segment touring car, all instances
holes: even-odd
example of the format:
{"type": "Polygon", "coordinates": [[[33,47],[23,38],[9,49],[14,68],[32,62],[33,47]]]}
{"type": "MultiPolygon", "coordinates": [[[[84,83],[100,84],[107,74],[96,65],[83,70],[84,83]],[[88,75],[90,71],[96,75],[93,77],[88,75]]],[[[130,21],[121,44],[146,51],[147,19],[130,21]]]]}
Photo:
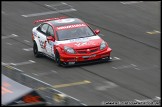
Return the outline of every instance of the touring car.
{"type": "Polygon", "coordinates": [[[102,60],[106,60],[106,61],[110,60],[110,54],[112,50],[109,46],[108,43],[98,36],[99,32],[100,34],[100,29],[92,30],[92,29],[89,25],[80,19],[78,18],[74,18],[61,17],[57,18],[52,18],[34,21],[34,25],[35,24],[39,22],[43,22],[32,29],[33,50],[35,58],[36,57],[40,57],[41,55],[45,55],[55,60],[58,65],[66,65],[77,64],[87,62],[102,60]]]}

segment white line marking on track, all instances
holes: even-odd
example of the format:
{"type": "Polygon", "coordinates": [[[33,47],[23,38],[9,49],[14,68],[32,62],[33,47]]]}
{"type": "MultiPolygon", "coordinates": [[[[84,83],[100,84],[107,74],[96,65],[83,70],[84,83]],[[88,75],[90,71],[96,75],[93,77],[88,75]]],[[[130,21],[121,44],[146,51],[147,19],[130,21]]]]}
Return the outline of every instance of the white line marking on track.
{"type": "Polygon", "coordinates": [[[52,4],[48,5],[50,4],[45,4],[45,6],[50,7],[51,7],[64,6],[66,5],[72,8],[72,6],[64,2],[61,2],[57,4],[52,4]]]}
{"type": "Polygon", "coordinates": [[[34,75],[39,76],[39,75],[35,73],[31,73],[34,75]]]}
{"type": "Polygon", "coordinates": [[[135,101],[140,102],[142,101],[135,99],[134,98],[135,101]]]}
{"type": "Polygon", "coordinates": [[[126,4],[134,4],[139,3],[144,1],[129,1],[127,2],[121,2],[119,3],[126,4]]]}
{"type": "Polygon", "coordinates": [[[11,43],[7,43],[5,44],[12,45],[11,43]]]}
{"type": "Polygon", "coordinates": [[[143,100],[134,99],[135,101],[140,102],[151,102],[155,100],[161,100],[161,98],[157,96],[154,97],[156,98],[148,99],[141,99],[143,100]]]}
{"type": "Polygon", "coordinates": [[[117,69],[119,68],[113,67],[111,68],[117,69]]]}
{"type": "Polygon", "coordinates": [[[89,105],[84,104],[86,103],[81,103],[82,105],[87,106],[89,105]]]}
{"type": "Polygon", "coordinates": [[[10,69],[13,69],[21,72],[25,72],[21,70],[12,66],[10,66],[6,63],[2,62],[2,65],[10,69]]]}
{"type": "Polygon", "coordinates": [[[121,59],[117,57],[113,57],[115,61],[116,60],[121,60],[121,59]]]}
{"type": "Polygon", "coordinates": [[[50,5],[45,4],[45,6],[50,7],[56,10],[58,9],[54,7],[53,7],[50,5]]]}
{"type": "Polygon", "coordinates": [[[38,16],[51,14],[62,13],[74,11],[78,11],[77,10],[72,8],[70,9],[66,9],[62,10],[52,11],[47,12],[37,13],[25,15],[21,15],[21,16],[26,17],[31,17],[38,16]]]}
{"type": "Polygon", "coordinates": [[[51,72],[56,73],[57,73],[55,70],[51,70],[51,72]]]}
{"type": "Polygon", "coordinates": [[[15,66],[17,64],[11,63],[10,64],[15,66]]]}
{"type": "Polygon", "coordinates": [[[133,64],[130,65],[137,67],[137,65],[133,64]]]}
{"type": "Polygon", "coordinates": [[[52,70],[50,71],[49,71],[38,73],[36,74],[40,76],[51,75],[51,73],[58,73],[56,71],[52,70]]]}
{"type": "Polygon", "coordinates": [[[25,72],[17,68],[13,67],[14,69],[20,71],[21,72],[25,72]]]}
{"type": "Polygon", "coordinates": [[[45,6],[50,7],[52,7],[50,5],[46,4],[45,5],[45,6]]]}
{"type": "Polygon", "coordinates": [[[5,63],[5,65],[15,65],[13,66],[24,65],[28,64],[37,63],[35,61],[31,60],[29,60],[29,61],[17,63],[5,63]]]}
{"type": "Polygon", "coordinates": [[[45,4],[46,6],[51,7],[63,5],[62,3],[57,3],[59,4],[52,4],[48,5],[50,4],[45,4]]]}
{"type": "Polygon", "coordinates": [[[35,63],[35,61],[31,60],[29,60],[30,62],[35,63]]]}
{"type": "Polygon", "coordinates": [[[26,40],[23,41],[30,43],[30,41],[26,40]]]}
{"type": "Polygon", "coordinates": [[[134,99],[135,101],[140,102],[150,102],[154,100],[151,99],[144,99],[142,100],[134,99]]]}
{"type": "Polygon", "coordinates": [[[28,51],[32,51],[34,49],[32,48],[23,48],[23,50],[28,51]]]}
{"type": "Polygon", "coordinates": [[[142,69],[136,68],[133,69],[140,70],[142,69]]]}
{"type": "Polygon", "coordinates": [[[14,37],[18,37],[18,35],[14,34],[13,34],[6,36],[2,36],[2,39],[5,39],[14,37]]]}
{"type": "Polygon", "coordinates": [[[116,67],[111,67],[115,69],[120,69],[133,68],[137,70],[142,70],[136,67],[138,66],[134,64],[129,64],[131,65],[123,65],[116,67]]]}
{"type": "Polygon", "coordinates": [[[5,66],[7,64],[3,62],[1,64],[5,66]]]}
{"type": "Polygon", "coordinates": [[[97,90],[103,91],[108,89],[109,88],[114,88],[118,86],[118,85],[115,84],[115,83],[108,81],[104,81],[105,84],[101,86],[97,86],[96,89],[97,90]]]}
{"type": "Polygon", "coordinates": [[[63,4],[68,6],[72,8],[73,6],[70,5],[64,2],[60,2],[63,4]]]}
{"type": "Polygon", "coordinates": [[[35,61],[30,60],[29,61],[18,63],[13,63],[16,65],[14,66],[23,65],[35,63],[35,61]]]}
{"type": "Polygon", "coordinates": [[[151,34],[158,34],[162,32],[155,30],[151,31],[149,31],[145,33],[153,35],[151,34]]]}
{"type": "Polygon", "coordinates": [[[155,96],[155,99],[160,100],[161,100],[161,98],[157,96],[155,96]]]}

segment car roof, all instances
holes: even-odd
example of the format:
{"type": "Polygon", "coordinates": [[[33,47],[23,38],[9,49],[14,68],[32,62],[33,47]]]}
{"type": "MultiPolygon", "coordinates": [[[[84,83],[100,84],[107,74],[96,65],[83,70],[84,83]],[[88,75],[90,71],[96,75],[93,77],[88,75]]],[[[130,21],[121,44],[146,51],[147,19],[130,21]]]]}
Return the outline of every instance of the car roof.
{"type": "Polygon", "coordinates": [[[85,23],[83,21],[77,18],[65,18],[67,19],[54,20],[47,22],[49,23],[56,27],[67,25],[78,24],[80,24],[85,23]]]}

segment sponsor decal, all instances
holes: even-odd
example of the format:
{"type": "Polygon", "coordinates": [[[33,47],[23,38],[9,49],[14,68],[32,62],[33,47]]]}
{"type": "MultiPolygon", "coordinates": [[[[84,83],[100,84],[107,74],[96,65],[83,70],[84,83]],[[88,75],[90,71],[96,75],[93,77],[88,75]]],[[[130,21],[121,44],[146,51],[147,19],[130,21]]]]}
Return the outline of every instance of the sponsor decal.
{"type": "Polygon", "coordinates": [[[60,19],[62,20],[57,20],[54,22],[61,23],[69,23],[74,21],[76,19],[60,19]]]}
{"type": "MultiPolygon", "coordinates": [[[[56,41],[54,45],[64,44],[76,42],[88,42],[89,40],[96,40],[97,41],[101,39],[100,38],[99,36],[91,36],[93,37],[80,38],[68,40],[60,41],[56,41]]],[[[92,42],[93,41],[91,41],[91,42],[92,42]]],[[[95,42],[95,41],[94,41],[94,42],[95,42]]]]}
{"type": "Polygon", "coordinates": [[[70,42],[86,42],[90,39],[88,38],[79,38],[75,39],[71,39],[70,42]]]}
{"type": "Polygon", "coordinates": [[[82,58],[92,58],[96,56],[96,54],[92,54],[94,55],[86,56],[82,56],[82,58]]]}
{"type": "Polygon", "coordinates": [[[41,48],[43,48],[44,44],[44,42],[40,40],[39,40],[41,48]]]}
{"type": "Polygon", "coordinates": [[[95,42],[91,41],[92,42],[81,42],[74,44],[74,45],[78,47],[90,45],[95,45],[95,42]]]}
{"type": "Polygon", "coordinates": [[[36,36],[38,34],[35,32],[33,32],[34,36],[36,36]]]}
{"type": "Polygon", "coordinates": [[[83,24],[74,24],[72,25],[62,26],[55,28],[58,30],[63,30],[72,28],[85,27],[87,25],[83,24]]]}

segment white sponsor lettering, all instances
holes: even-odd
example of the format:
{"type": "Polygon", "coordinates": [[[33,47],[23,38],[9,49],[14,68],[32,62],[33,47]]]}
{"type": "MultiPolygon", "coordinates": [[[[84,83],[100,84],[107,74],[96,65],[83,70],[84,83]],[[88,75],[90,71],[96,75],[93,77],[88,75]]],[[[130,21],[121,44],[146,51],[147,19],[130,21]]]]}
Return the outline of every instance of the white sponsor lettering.
{"type": "Polygon", "coordinates": [[[76,25],[71,25],[65,26],[57,27],[57,30],[60,30],[72,28],[83,27],[87,25],[84,24],[74,24],[76,25]]]}

